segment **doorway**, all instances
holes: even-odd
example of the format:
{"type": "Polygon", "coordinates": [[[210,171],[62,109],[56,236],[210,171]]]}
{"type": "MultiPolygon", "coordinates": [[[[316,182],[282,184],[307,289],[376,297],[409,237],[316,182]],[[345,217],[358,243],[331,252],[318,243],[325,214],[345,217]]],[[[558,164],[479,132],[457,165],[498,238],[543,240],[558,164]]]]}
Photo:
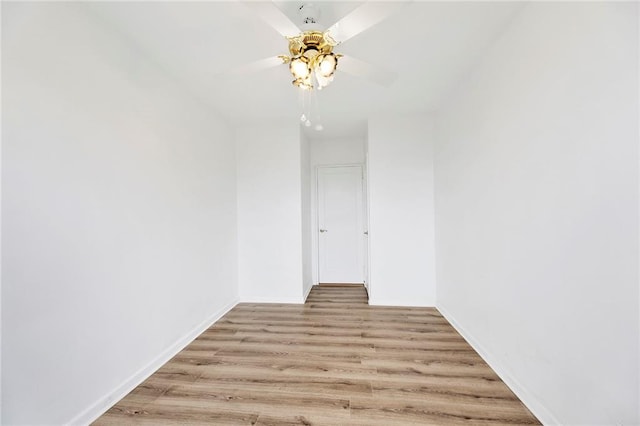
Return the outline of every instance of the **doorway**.
{"type": "Polygon", "coordinates": [[[337,283],[346,283],[361,284],[365,283],[366,234],[365,211],[363,192],[363,167],[359,165],[347,165],[345,166],[321,166],[317,168],[318,247],[318,280],[320,284],[337,283]]]}

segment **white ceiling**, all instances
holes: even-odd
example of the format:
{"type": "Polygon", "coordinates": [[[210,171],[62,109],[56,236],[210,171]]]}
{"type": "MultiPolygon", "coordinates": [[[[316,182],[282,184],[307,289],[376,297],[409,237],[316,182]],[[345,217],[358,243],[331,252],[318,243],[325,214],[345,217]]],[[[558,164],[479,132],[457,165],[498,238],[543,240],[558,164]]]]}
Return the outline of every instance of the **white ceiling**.
{"type": "MultiPolygon", "coordinates": [[[[245,76],[230,75],[229,71],[244,64],[264,58],[287,53],[287,41],[240,2],[91,2],[91,13],[119,31],[155,62],[175,77],[185,88],[201,98],[232,123],[280,120],[298,120],[301,113],[300,90],[291,85],[291,77],[286,64],[245,76]]],[[[338,46],[333,50],[397,72],[398,78],[389,88],[338,71],[334,82],[324,90],[316,93],[317,111],[325,128],[322,133],[306,129],[310,137],[337,137],[366,131],[366,119],[380,114],[435,110],[449,91],[510,21],[524,3],[513,2],[409,2],[382,22],[338,46]]],[[[320,10],[319,23],[326,28],[359,6],[362,2],[316,2],[320,10]]],[[[298,9],[303,1],[275,1],[276,5],[297,25],[301,24],[298,9]]]]}

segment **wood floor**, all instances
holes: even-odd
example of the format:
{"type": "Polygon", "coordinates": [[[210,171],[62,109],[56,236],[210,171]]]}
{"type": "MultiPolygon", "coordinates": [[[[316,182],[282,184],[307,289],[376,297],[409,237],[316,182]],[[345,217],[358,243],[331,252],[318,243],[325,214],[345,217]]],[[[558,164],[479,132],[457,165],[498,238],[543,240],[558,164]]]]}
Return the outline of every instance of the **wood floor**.
{"type": "Polygon", "coordinates": [[[401,308],[368,306],[366,292],[362,286],[315,286],[304,305],[240,303],[214,325],[96,421],[96,425],[159,424],[256,425],[388,425],[425,424],[439,425],[470,424],[540,424],[483,360],[434,308],[401,308]]]}

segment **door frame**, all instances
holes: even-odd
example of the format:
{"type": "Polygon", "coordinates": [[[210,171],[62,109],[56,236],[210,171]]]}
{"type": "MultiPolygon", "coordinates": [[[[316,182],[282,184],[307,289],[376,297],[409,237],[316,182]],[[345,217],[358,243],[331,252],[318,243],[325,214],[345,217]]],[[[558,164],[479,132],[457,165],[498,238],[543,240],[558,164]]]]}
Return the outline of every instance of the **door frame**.
{"type": "MultiPolygon", "coordinates": [[[[314,285],[320,282],[319,272],[320,264],[319,215],[319,169],[325,169],[351,167],[357,167],[360,169],[362,182],[361,188],[363,192],[362,197],[362,220],[363,232],[368,231],[369,225],[368,202],[368,195],[366,192],[368,187],[366,169],[364,163],[340,163],[336,164],[326,164],[316,165],[313,171],[314,175],[312,201],[312,243],[313,275],[314,285]]],[[[368,287],[367,279],[368,275],[369,255],[369,238],[363,238],[363,245],[362,249],[363,259],[363,273],[364,285],[368,287]]]]}

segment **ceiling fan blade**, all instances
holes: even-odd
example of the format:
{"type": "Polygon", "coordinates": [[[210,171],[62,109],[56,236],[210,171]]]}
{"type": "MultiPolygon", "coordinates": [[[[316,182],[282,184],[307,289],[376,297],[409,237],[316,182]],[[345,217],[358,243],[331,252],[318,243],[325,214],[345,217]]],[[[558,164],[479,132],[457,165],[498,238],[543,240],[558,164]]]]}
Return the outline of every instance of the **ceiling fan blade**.
{"type": "Polygon", "coordinates": [[[258,72],[266,69],[275,67],[284,63],[285,63],[281,57],[275,56],[266,58],[256,61],[245,64],[232,69],[224,73],[226,75],[246,75],[258,72]]]}
{"type": "Polygon", "coordinates": [[[383,86],[388,87],[397,79],[397,73],[370,64],[347,55],[345,55],[339,58],[337,69],[338,70],[355,76],[364,78],[383,86]]]}
{"type": "Polygon", "coordinates": [[[336,42],[342,43],[382,21],[393,13],[409,3],[411,1],[394,1],[392,2],[367,2],[357,8],[330,27],[327,31],[336,42]]]}
{"type": "Polygon", "coordinates": [[[243,4],[250,9],[267,24],[273,28],[284,37],[290,37],[298,35],[301,31],[272,1],[242,1],[243,4]]]}

